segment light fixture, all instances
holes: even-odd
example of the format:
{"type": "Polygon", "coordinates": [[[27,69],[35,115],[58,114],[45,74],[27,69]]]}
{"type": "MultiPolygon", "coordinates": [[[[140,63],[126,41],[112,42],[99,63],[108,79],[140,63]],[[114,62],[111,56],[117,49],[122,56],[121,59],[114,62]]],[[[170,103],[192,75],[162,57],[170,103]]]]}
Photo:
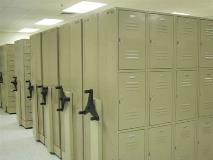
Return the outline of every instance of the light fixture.
{"type": "Polygon", "coordinates": [[[191,14],[179,12],[172,12],[172,14],[180,15],[187,16],[191,14]]]}
{"type": "Polygon", "coordinates": [[[17,32],[24,33],[32,33],[38,31],[40,29],[34,28],[24,28],[20,30],[17,32]]]}
{"type": "Polygon", "coordinates": [[[70,7],[63,10],[63,12],[70,13],[86,13],[102,7],[108,5],[104,3],[94,2],[84,1],[82,1],[78,3],[73,5],[70,7]]]}
{"type": "Polygon", "coordinates": [[[42,20],[41,20],[35,23],[36,25],[40,25],[49,26],[54,25],[58,23],[62,22],[65,20],[57,19],[44,19],[42,20]]]}

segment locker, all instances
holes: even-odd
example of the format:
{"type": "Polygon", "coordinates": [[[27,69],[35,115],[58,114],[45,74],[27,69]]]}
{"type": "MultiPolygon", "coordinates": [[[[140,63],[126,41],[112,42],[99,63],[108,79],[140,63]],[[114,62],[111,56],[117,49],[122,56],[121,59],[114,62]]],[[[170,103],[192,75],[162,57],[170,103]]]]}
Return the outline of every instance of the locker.
{"type": "Polygon", "coordinates": [[[196,159],[195,150],[195,122],[188,122],[184,123],[176,124],[175,131],[175,160],[194,160],[196,159]]]}
{"type": "Polygon", "coordinates": [[[213,159],[213,154],[212,150],[213,146],[213,123],[212,118],[207,118],[209,119],[200,119],[198,123],[198,143],[198,160],[209,160],[213,159]]]}
{"type": "Polygon", "coordinates": [[[145,15],[144,13],[129,11],[120,11],[119,14],[119,68],[122,69],[144,69],[145,67],[145,53],[146,49],[145,44],[146,44],[145,31],[146,33],[145,24],[145,15]]]}
{"type": "Polygon", "coordinates": [[[149,159],[152,160],[171,160],[172,158],[172,130],[171,126],[162,126],[164,127],[151,128],[149,131],[149,159]]]}
{"type": "Polygon", "coordinates": [[[144,130],[139,130],[141,131],[136,131],[124,133],[120,133],[119,136],[119,159],[122,160],[127,160],[131,159],[138,160],[145,160],[145,152],[144,154],[145,148],[145,141],[144,136],[145,138],[144,130]]]}
{"type": "Polygon", "coordinates": [[[172,68],[173,66],[173,59],[174,55],[173,42],[173,16],[165,15],[161,14],[149,14],[148,18],[149,30],[149,43],[150,41],[149,50],[149,61],[150,68],[172,68]]]}
{"type": "Polygon", "coordinates": [[[213,70],[209,69],[200,69],[200,98],[199,103],[200,101],[199,110],[199,115],[202,116],[206,116],[213,115],[213,107],[212,109],[213,101],[213,70]]]}
{"type": "Polygon", "coordinates": [[[172,76],[172,72],[150,72],[150,86],[149,84],[150,90],[150,123],[151,125],[169,122],[173,121],[172,120],[173,100],[172,102],[173,94],[173,89],[172,80],[173,82],[172,76]]]}
{"type": "Polygon", "coordinates": [[[145,72],[129,72],[125,73],[120,73],[119,76],[119,126],[119,130],[134,128],[144,126],[145,124],[145,114],[146,112],[145,107],[146,103],[145,98],[145,72]]]}
{"type": "Polygon", "coordinates": [[[177,36],[176,45],[177,49],[176,64],[178,68],[192,68],[197,67],[198,53],[198,20],[194,18],[182,17],[177,17],[176,24],[177,27],[176,32],[177,36]]]}
{"type": "Polygon", "coordinates": [[[200,21],[201,25],[201,32],[200,30],[201,38],[201,46],[199,66],[202,67],[213,67],[213,48],[212,44],[213,36],[213,21],[211,20],[202,20],[200,21]]]}
{"type": "Polygon", "coordinates": [[[191,119],[195,118],[196,114],[197,98],[197,71],[177,71],[177,81],[176,88],[177,86],[176,93],[176,120],[180,120],[191,119]]]}

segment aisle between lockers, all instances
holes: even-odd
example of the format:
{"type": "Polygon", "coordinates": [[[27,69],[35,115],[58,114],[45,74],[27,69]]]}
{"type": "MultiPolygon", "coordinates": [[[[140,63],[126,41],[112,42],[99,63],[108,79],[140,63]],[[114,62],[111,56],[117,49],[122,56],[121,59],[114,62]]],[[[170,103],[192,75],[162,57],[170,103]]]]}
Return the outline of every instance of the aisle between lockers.
{"type": "Polygon", "coordinates": [[[1,108],[0,110],[0,160],[59,160],[56,156],[49,154],[46,149],[43,145],[35,141],[33,137],[32,130],[30,129],[27,130],[22,128],[23,127],[18,126],[16,118],[16,115],[12,115],[6,114],[1,108]]]}

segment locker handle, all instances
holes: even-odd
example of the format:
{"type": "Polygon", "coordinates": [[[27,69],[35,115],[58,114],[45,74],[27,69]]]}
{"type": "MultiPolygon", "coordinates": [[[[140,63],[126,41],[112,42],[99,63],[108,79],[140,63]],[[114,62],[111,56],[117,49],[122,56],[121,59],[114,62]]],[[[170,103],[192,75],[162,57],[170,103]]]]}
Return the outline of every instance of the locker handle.
{"type": "Polygon", "coordinates": [[[3,83],[3,75],[1,71],[0,74],[0,83],[3,83]]]}
{"type": "Polygon", "coordinates": [[[57,86],[56,89],[59,90],[59,100],[60,104],[58,109],[56,110],[58,111],[62,111],[63,113],[65,105],[67,102],[70,102],[70,97],[66,97],[65,92],[64,94],[64,90],[62,86],[57,86]]]}
{"type": "Polygon", "coordinates": [[[41,101],[40,105],[46,105],[46,100],[48,92],[48,87],[46,87],[42,86],[41,88],[42,102],[41,101]]]}
{"type": "Polygon", "coordinates": [[[93,96],[93,89],[88,89],[90,90],[85,90],[84,92],[85,94],[89,94],[88,99],[88,100],[85,110],[79,112],[80,115],[85,115],[89,113],[93,116],[89,119],[93,121],[96,120],[94,121],[99,121],[100,119],[98,114],[96,110],[96,107],[94,103],[93,96]]]}
{"type": "Polygon", "coordinates": [[[14,85],[13,93],[14,92],[18,91],[17,90],[17,77],[14,76],[13,78],[14,80],[10,82],[14,85]]]}
{"type": "Polygon", "coordinates": [[[28,83],[28,88],[27,88],[29,91],[29,96],[26,97],[29,99],[33,98],[32,97],[32,93],[34,89],[34,87],[29,79],[28,81],[27,79],[26,83],[28,83]]]}

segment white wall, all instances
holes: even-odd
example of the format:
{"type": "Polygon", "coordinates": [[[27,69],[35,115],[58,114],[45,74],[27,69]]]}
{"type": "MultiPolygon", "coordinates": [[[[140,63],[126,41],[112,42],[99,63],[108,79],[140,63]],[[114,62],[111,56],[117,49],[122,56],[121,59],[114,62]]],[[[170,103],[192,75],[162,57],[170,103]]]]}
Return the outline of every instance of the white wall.
{"type": "Polygon", "coordinates": [[[8,43],[12,43],[17,40],[27,38],[29,38],[29,34],[19,33],[17,33],[13,32],[15,33],[5,32],[0,32],[0,45],[2,45],[8,43]]]}

